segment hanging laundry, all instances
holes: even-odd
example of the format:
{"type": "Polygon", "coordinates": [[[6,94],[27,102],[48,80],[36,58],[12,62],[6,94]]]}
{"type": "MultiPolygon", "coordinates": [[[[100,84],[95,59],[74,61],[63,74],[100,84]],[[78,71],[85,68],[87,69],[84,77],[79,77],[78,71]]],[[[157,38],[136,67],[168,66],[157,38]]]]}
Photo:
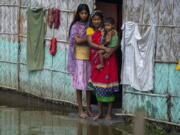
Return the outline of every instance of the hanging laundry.
{"type": "Polygon", "coordinates": [[[52,27],[56,29],[58,29],[60,25],[60,10],[56,8],[57,9],[48,9],[47,23],[50,28],[52,28],[52,27]]]}
{"type": "Polygon", "coordinates": [[[42,7],[39,9],[28,9],[27,12],[27,66],[28,70],[32,71],[35,70],[39,70],[43,69],[44,61],[44,39],[46,31],[46,25],[44,21],[44,18],[45,12],[42,7]]]}
{"type": "Polygon", "coordinates": [[[176,70],[180,70],[180,58],[178,61],[178,65],[176,66],[176,70]]]}
{"type": "Polygon", "coordinates": [[[153,85],[154,65],[154,56],[156,41],[156,35],[157,33],[156,26],[150,26],[143,36],[141,36],[136,23],[132,22],[126,22],[122,27],[123,33],[123,37],[121,42],[122,58],[122,64],[121,83],[123,84],[127,84],[134,88],[138,90],[145,91],[153,90],[153,85]]]}
{"type": "Polygon", "coordinates": [[[53,38],[52,37],[50,46],[49,51],[52,56],[54,56],[56,54],[57,50],[57,39],[55,38],[53,38]]]}
{"type": "Polygon", "coordinates": [[[53,13],[54,23],[54,28],[57,29],[59,28],[60,24],[60,10],[58,9],[54,9],[53,13]]]}
{"type": "Polygon", "coordinates": [[[48,9],[47,23],[50,28],[52,28],[54,20],[53,15],[53,9],[48,9]]]}

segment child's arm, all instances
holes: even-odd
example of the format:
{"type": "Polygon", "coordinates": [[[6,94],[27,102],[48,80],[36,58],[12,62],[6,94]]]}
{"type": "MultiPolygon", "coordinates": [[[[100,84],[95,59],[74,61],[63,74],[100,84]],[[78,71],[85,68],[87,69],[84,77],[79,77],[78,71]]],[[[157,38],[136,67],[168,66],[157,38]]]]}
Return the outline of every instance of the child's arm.
{"type": "Polygon", "coordinates": [[[111,45],[110,52],[105,54],[104,55],[104,56],[106,59],[110,57],[118,48],[119,47],[118,44],[118,36],[117,35],[111,38],[112,42],[111,40],[111,45]]]}
{"type": "Polygon", "coordinates": [[[106,44],[109,44],[111,41],[112,36],[112,32],[111,31],[107,33],[106,38],[106,44]]]}

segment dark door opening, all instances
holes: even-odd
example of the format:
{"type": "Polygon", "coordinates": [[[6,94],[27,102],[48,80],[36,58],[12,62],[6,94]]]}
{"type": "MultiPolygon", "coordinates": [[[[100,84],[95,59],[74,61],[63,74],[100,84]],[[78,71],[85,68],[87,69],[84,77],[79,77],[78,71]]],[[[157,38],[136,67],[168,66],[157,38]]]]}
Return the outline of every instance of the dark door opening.
{"type": "MultiPolygon", "coordinates": [[[[96,0],[96,9],[101,10],[104,14],[105,17],[113,17],[115,19],[116,25],[115,23],[116,29],[118,31],[119,35],[119,44],[120,44],[122,32],[121,33],[122,17],[122,0],[96,0]]],[[[116,92],[115,95],[116,99],[114,105],[112,106],[119,108],[123,107],[122,106],[122,87],[120,84],[120,88],[119,92],[116,92]]],[[[117,56],[118,67],[119,71],[119,79],[120,81],[121,62],[122,64],[121,55],[121,51],[120,46],[119,48],[116,52],[117,56]]],[[[97,103],[96,98],[93,94],[92,96],[92,104],[96,104],[97,103]]]]}

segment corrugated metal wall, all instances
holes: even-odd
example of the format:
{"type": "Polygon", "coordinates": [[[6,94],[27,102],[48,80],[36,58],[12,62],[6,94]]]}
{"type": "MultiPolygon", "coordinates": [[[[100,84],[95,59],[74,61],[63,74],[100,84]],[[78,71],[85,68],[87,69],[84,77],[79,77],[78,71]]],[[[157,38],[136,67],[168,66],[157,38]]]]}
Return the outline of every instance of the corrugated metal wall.
{"type": "Polygon", "coordinates": [[[123,22],[129,21],[133,21],[139,23],[139,28],[142,34],[144,33],[147,28],[149,24],[156,24],[158,28],[157,44],[156,49],[155,65],[154,88],[154,92],[140,92],[128,86],[123,86],[123,108],[125,112],[130,113],[134,113],[135,108],[144,108],[147,116],[157,119],[175,122],[176,123],[180,123],[180,112],[179,114],[180,106],[180,71],[176,71],[175,68],[179,57],[180,59],[180,4],[179,0],[124,0],[123,7],[124,7],[123,14],[123,22]]]}
{"type": "Polygon", "coordinates": [[[30,93],[37,96],[45,98],[51,98],[55,100],[64,100],[72,102],[75,102],[75,94],[74,90],[71,85],[71,76],[66,72],[67,59],[68,37],[68,29],[73,17],[72,11],[75,10],[80,3],[87,3],[92,11],[94,4],[94,0],[32,0],[0,0],[0,63],[0,87],[6,87],[13,88],[19,91],[30,93]],[[26,33],[27,29],[27,20],[26,11],[28,7],[33,8],[43,7],[46,8],[57,8],[61,10],[60,17],[61,24],[58,30],[51,29],[47,26],[47,31],[45,39],[45,60],[44,69],[41,71],[33,72],[29,72],[26,67],[26,45],[27,37],[26,33]],[[49,53],[50,40],[54,35],[58,40],[58,51],[56,55],[52,57],[49,53]],[[18,24],[18,18],[21,21],[18,24]]]}

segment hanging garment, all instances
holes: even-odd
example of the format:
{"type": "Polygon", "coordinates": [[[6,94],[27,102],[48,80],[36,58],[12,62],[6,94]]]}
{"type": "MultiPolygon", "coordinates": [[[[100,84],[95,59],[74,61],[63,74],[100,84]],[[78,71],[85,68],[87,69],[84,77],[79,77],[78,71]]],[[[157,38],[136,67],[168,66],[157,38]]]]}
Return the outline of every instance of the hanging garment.
{"type": "Polygon", "coordinates": [[[123,25],[122,29],[123,31],[123,38],[121,43],[122,57],[122,64],[121,83],[123,84],[127,84],[134,88],[138,90],[145,91],[153,90],[153,86],[154,64],[154,56],[156,40],[156,26],[152,26],[148,28],[148,29],[143,36],[140,35],[137,24],[133,22],[127,22],[123,25]]]}
{"type": "Polygon", "coordinates": [[[27,66],[28,70],[32,71],[35,70],[39,70],[43,69],[44,61],[44,39],[46,31],[46,25],[44,21],[44,18],[45,12],[42,8],[34,10],[30,9],[27,10],[27,66]]]}
{"type": "Polygon", "coordinates": [[[50,46],[49,51],[52,56],[54,56],[56,54],[57,50],[57,39],[55,38],[53,38],[52,37],[50,46]]]}
{"type": "Polygon", "coordinates": [[[52,28],[54,19],[53,16],[53,9],[48,9],[47,23],[50,28],[52,28]]]}
{"type": "Polygon", "coordinates": [[[178,65],[176,66],[176,70],[180,70],[180,58],[178,61],[178,65]]]}
{"type": "Polygon", "coordinates": [[[54,28],[57,29],[59,28],[60,24],[60,10],[58,9],[54,9],[53,13],[54,23],[54,28]]]}

